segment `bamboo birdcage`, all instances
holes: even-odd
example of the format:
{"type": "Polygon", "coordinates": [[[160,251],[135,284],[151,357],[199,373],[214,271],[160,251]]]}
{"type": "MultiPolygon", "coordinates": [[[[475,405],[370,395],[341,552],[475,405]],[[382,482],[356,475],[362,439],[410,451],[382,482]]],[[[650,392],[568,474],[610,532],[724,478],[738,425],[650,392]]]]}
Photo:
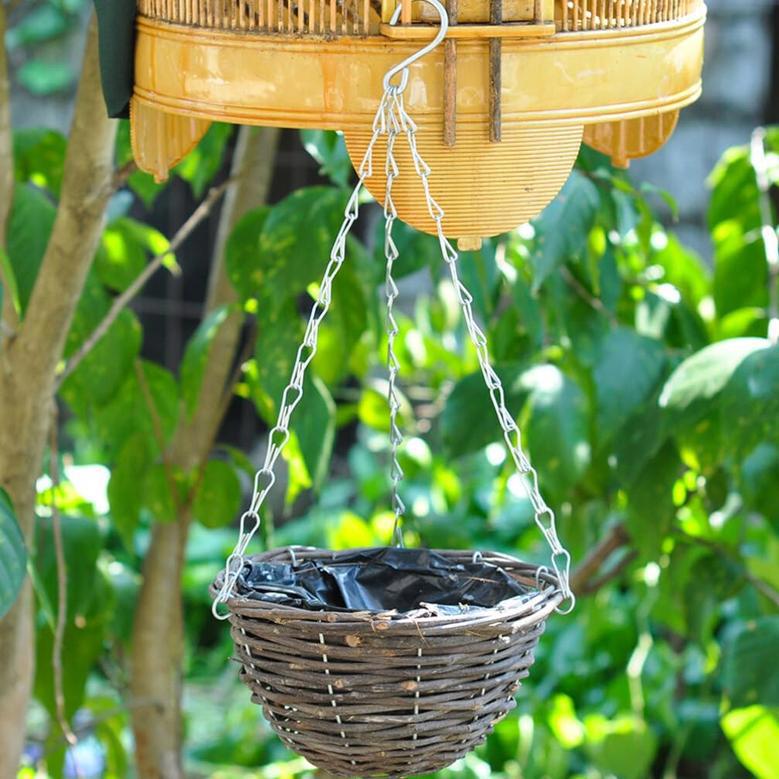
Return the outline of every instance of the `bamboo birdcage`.
{"type": "MultiPolygon", "coordinates": [[[[420,128],[420,151],[437,174],[430,183],[446,214],[445,230],[450,237],[476,239],[509,230],[538,214],[555,196],[570,173],[582,140],[609,155],[621,167],[662,147],[674,130],[680,110],[700,94],[705,6],[703,0],[447,0],[450,27],[443,46],[412,66],[408,105],[420,128]]],[[[287,127],[343,130],[352,160],[360,160],[370,136],[370,124],[386,70],[435,35],[425,4],[402,0],[401,24],[388,24],[397,0],[138,0],[134,95],[131,102],[133,148],[140,167],[160,178],[195,145],[213,120],[287,127]]],[[[433,232],[432,222],[422,206],[418,183],[411,177],[395,183],[399,216],[422,231],[433,232]]],[[[367,184],[374,193],[383,192],[384,178],[376,174],[367,184]]]]}

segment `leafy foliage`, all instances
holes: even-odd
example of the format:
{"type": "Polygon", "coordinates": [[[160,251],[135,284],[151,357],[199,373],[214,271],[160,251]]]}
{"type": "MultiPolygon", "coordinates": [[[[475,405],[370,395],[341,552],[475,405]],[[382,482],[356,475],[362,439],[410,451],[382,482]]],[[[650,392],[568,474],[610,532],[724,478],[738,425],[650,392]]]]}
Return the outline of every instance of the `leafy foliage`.
{"type": "MultiPolygon", "coordinates": [[[[499,723],[488,742],[441,777],[641,779],[654,776],[774,777],[779,698],[776,662],[779,547],[779,358],[767,335],[768,276],[759,232],[754,176],[745,148],[729,152],[713,174],[710,222],[715,249],[712,269],[656,220],[649,198],[656,197],[587,149],[560,197],[533,223],[459,258],[522,438],[574,560],[580,561],[617,527],[626,539],[586,583],[574,616],[552,620],[516,710],[499,723]]],[[[235,524],[260,456],[221,444],[202,468],[174,468],[166,454],[198,404],[212,347],[229,317],[244,318],[248,339],[235,392],[255,409],[258,426],[272,427],[342,214],[351,173],[341,136],[307,132],[304,142],[331,182],[303,189],[242,217],[228,239],[225,261],[238,303],[207,313],[186,344],[177,373],[147,359],[140,318],[126,310],[62,386],[70,450],[63,485],[42,495],[32,571],[38,607],[36,696],[46,712],[43,740],[52,756],[37,760],[53,776],[64,771],[54,720],[51,656],[57,587],[48,504],[60,506],[69,573],[65,703],[68,716],[92,716],[90,732],[111,776],[131,775],[123,678],[142,561],[156,524],[194,519],[183,574],[187,651],[188,766],[204,775],[247,776],[260,764],[277,776],[310,775],[310,768],[273,738],[225,671],[231,644],[208,619],[208,586],[234,539],[235,524]],[[94,493],[78,480],[79,466],[90,470],[94,493]]],[[[453,290],[432,240],[397,224],[398,272],[416,299],[398,308],[403,482],[406,542],[442,547],[493,548],[543,562],[548,558],[496,420],[453,290]]],[[[380,235],[369,230],[348,240],[348,257],[334,285],[333,304],[295,412],[278,492],[263,508],[265,542],[352,546],[389,543],[394,518],[388,510],[387,423],[380,235]]],[[[77,353],[120,294],[169,243],[138,216],[166,193],[165,186],[134,172],[123,196],[134,208],[116,202],[67,339],[66,357],[77,353]]],[[[17,135],[16,193],[10,227],[4,296],[23,314],[34,284],[60,187],[64,141],[54,134],[25,131],[17,135]]],[[[175,173],[199,197],[207,190],[231,144],[231,128],[217,125],[175,173]]],[[[0,500],[0,566],[12,548],[15,575],[0,581],[0,610],[14,597],[25,555],[0,500]]],[[[127,126],[118,140],[117,161],[128,160],[127,126]]],[[[772,154],[779,154],[779,133],[772,132],[772,154]]]]}

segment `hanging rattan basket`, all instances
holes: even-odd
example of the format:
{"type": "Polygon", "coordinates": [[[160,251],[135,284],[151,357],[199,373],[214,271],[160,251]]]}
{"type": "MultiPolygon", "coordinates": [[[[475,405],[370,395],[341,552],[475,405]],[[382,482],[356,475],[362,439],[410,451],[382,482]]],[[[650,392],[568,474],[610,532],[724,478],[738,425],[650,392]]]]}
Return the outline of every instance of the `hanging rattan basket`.
{"type": "MultiPolygon", "coordinates": [[[[481,559],[498,566],[532,591],[523,599],[513,598],[492,608],[469,610],[453,616],[420,615],[416,613],[312,611],[234,595],[227,600],[237,661],[241,664],[241,678],[251,689],[254,703],[260,704],[269,723],[285,744],[317,766],[336,776],[410,776],[444,768],[483,742],[492,729],[515,705],[514,695],[533,663],[535,648],[549,615],[563,598],[556,577],[547,570],[502,554],[485,553],[481,559]]],[[[250,558],[257,561],[296,564],[309,560],[337,561],[344,553],[309,548],[278,549],[250,558]]],[[[458,551],[438,552],[455,564],[471,561],[473,553],[458,551]]],[[[214,594],[222,587],[223,573],[214,584],[214,594]]]]}

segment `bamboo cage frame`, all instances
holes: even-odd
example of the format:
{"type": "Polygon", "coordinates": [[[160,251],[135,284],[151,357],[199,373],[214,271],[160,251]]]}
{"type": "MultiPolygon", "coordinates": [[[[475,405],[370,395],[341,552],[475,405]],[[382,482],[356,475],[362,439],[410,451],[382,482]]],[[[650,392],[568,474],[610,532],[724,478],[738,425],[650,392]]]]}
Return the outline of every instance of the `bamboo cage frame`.
{"type": "MultiPolygon", "coordinates": [[[[138,0],[138,11],[142,16],[163,22],[215,29],[263,34],[310,35],[330,37],[378,35],[383,13],[381,0],[138,0]]],[[[558,33],[622,29],[677,21],[699,10],[704,0],[555,0],[554,19],[558,33]]],[[[411,0],[403,0],[401,23],[408,24],[412,20],[411,0]]],[[[535,0],[532,23],[542,23],[541,15],[543,6],[542,0],[535,0]]]]}

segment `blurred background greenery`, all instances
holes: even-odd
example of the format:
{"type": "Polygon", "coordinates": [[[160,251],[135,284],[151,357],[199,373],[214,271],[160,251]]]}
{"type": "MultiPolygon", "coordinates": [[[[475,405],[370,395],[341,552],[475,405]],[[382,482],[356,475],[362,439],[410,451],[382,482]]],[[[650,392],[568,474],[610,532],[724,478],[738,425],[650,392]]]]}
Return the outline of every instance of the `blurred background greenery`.
{"type": "MultiPolygon", "coordinates": [[[[529,453],[575,562],[579,604],[572,616],[552,618],[517,706],[482,747],[439,775],[453,778],[598,779],[779,777],[779,347],[767,337],[779,294],[779,270],[767,261],[754,151],[746,144],[729,149],[708,178],[711,257],[699,257],[674,234],[675,200],[668,194],[612,168],[605,158],[585,148],[560,197],[533,223],[461,256],[461,268],[529,453]]],[[[236,539],[236,526],[289,370],[354,177],[339,135],[293,132],[264,148],[276,172],[268,202],[237,219],[223,250],[224,268],[235,298],[180,326],[179,350],[162,340],[158,312],[137,302],[122,311],[85,359],[74,365],[73,357],[154,257],[162,267],[150,283],[164,297],[168,277],[202,300],[219,222],[202,222],[189,244],[171,251],[170,238],[209,191],[225,182],[238,145],[259,132],[216,125],[164,185],[131,168],[128,126],[121,122],[116,143],[116,167],[125,173],[108,205],[105,226],[67,337],[62,365],[73,367],[59,389],[59,439],[38,481],[35,532],[28,546],[36,612],[36,676],[20,776],[121,777],[137,775],[131,724],[134,709],[150,705],[130,693],[132,648],[144,560],[158,526],[183,527],[183,764],[187,777],[273,777],[312,776],[313,769],[276,740],[237,678],[228,632],[211,618],[208,587],[236,539]],[[240,322],[234,386],[215,445],[195,468],[170,462],[171,440],[195,416],[219,334],[236,316],[240,322]],[[59,516],[67,575],[67,621],[61,646],[62,683],[58,686],[52,660],[59,591],[53,519],[59,516]],[[295,181],[284,175],[284,165],[304,147],[312,160],[295,181]]],[[[501,550],[543,563],[547,553],[505,451],[436,241],[397,224],[402,420],[408,439],[402,450],[407,545],[501,550]]],[[[384,270],[379,208],[366,203],[364,224],[349,249],[284,461],[284,476],[264,510],[262,536],[254,548],[304,543],[338,548],[389,543],[385,338],[381,292],[384,270]]],[[[23,318],[57,212],[68,140],[55,129],[23,126],[13,133],[15,192],[7,228],[3,301],[23,318]]],[[[13,10],[5,41],[9,51],[60,38],[84,9],[76,0],[52,0],[13,10]]],[[[51,94],[71,86],[78,68],[26,57],[15,72],[17,83],[32,93],[51,94]]],[[[10,503],[0,500],[1,554],[21,553],[10,503]]],[[[779,129],[769,129],[762,172],[771,186],[779,183],[779,129]]],[[[775,188],[765,201],[776,232],[775,188]]],[[[168,587],[179,598],[175,569],[168,587]]]]}

